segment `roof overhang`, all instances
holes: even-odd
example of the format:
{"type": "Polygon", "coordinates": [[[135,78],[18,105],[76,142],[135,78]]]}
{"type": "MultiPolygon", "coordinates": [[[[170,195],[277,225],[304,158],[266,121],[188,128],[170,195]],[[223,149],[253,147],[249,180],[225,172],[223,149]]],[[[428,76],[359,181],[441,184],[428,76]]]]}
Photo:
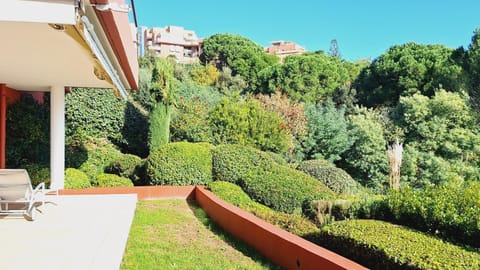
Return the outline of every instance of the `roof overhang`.
{"type": "Polygon", "coordinates": [[[137,89],[138,81],[138,64],[133,36],[127,14],[117,11],[96,11],[93,3],[75,0],[37,0],[29,1],[9,0],[2,3],[0,11],[0,33],[2,37],[0,43],[0,83],[6,83],[9,87],[21,90],[36,91],[48,91],[54,85],[81,87],[113,88],[123,95],[127,94],[124,89],[137,89]],[[118,18],[117,23],[103,17],[109,14],[113,18],[118,18]],[[115,14],[120,13],[121,17],[115,14]]]}

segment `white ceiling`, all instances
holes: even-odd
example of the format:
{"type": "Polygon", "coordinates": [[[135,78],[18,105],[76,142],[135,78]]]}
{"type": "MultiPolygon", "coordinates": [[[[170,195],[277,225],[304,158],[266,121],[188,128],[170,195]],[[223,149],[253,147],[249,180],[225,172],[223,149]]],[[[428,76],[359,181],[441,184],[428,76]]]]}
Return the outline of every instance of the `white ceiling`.
{"type": "Polygon", "coordinates": [[[97,78],[94,74],[94,58],[89,52],[63,31],[56,30],[45,23],[32,23],[0,21],[0,83],[6,83],[10,87],[18,90],[37,91],[48,91],[52,85],[61,86],[111,88],[110,84],[97,78]]]}

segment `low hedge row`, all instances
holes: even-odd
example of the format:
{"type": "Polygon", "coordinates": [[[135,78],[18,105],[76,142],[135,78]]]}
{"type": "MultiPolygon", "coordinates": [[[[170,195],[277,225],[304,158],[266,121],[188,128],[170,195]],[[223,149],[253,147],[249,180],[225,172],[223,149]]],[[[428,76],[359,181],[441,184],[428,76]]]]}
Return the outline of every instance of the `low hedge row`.
{"type": "Polygon", "coordinates": [[[219,181],[215,181],[210,183],[208,187],[211,191],[222,199],[240,208],[253,214],[269,223],[279,227],[294,234],[298,235],[318,233],[319,229],[312,222],[298,214],[288,214],[281,212],[275,211],[261,204],[254,201],[237,185],[229,182],[219,181]]]}
{"type": "Polygon", "coordinates": [[[462,184],[452,184],[427,188],[421,191],[415,191],[405,187],[401,192],[394,192],[387,196],[385,202],[387,209],[387,213],[392,216],[389,220],[440,236],[447,239],[471,245],[476,247],[480,247],[480,182],[475,181],[462,184]]]}
{"type": "Polygon", "coordinates": [[[157,150],[150,154],[146,163],[146,172],[150,185],[205,185],[212,181],[212,157],[211,150],[213,146],[206,143],[198,143],[178,142],[163,145],[157,150]]]}
{"type": "Polygon", "coordinates": [[[319,159],[314,160],[310,160],[301,162],[298,166],[297,169],[307,174],[324,183],[328,187],[335,192],[339,193],[350,194],[354,194],[361,193],[362,189],[361,185],[352,178],[348,173],[325,160],[319,159]]]}
{"type": "Polygon", "coordinates": [[[315,242],[342,255],[354,260],[372,269],[480,269],[480,253],[473,251],[469,251],[460,247],[443,241],[435,237],[398,225],[376,220],[349,220],[334,223],[323,228],[319,235],[315,237],[315,242]]]}
{"type": "Polygon", "coordinates": [[[213,175],[215,180],[226,181],[238,184],[253,199],[273,209],[287,213],[301,213],[302,207],[307,206],[314,200],[319,199],[333,199],[334,193],[322,183],[304,173],[291,168],[277,163],[267,154],[251,147],[236,145],[220,145],[213,150],[213,175]]]}

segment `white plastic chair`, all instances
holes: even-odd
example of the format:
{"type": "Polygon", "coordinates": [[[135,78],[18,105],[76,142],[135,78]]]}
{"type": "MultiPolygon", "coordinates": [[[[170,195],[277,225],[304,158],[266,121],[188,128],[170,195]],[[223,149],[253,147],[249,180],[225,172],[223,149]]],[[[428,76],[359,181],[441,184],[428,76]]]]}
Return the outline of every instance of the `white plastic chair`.
{"type": "Polygon", "coordinates": [[[45,196],[46,192],[44,183],[41,183],[33,190],[29,175],[25,169],[0,169],[0,215],[4,215],[19,214],[24,215],[27,219],[31,221],[35,220],[37,211],[36,207],[40,202],[43,206],[45,203],[45,196]]]}

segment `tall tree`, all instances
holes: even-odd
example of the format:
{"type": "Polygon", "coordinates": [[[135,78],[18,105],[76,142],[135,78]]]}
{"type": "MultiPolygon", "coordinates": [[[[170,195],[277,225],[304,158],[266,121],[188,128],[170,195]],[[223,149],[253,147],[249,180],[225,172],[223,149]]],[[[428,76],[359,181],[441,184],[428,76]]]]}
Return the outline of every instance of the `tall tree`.
{"type": "Polygon", "coordinates": [[[450,91],[460,91],[465,90],[465,82],[462,68],[455,60],[453,56],[454,50],[441,45],[422,45],[414,43],[409,43],[405,44],[392,46],[386,53],[375,59],[369,67],[363,70],[359,77],[355,86],[357,90],[359,102],[370,107],[380,105],[393,105],[397,104],[400,96],[409,96],[416,93],[428,96],[433,96],[437,89],[442,87],[450,91]]]}
{"type": "Polygon", "coordinates": [[[469,92],[471,99],[473,105],[477,111],[480,111],[480,27],[474,31],[474,35],[472,37],[468,50],[466,54],[465,68],[468,74],[469,84],[469,92]]]}
{"type": "Polygon", "coordinates": [[[227,34],[216,34],[205,39],[202,48],[203,52],[200,57],[201,61],[204,63],[210,63],[217,66],[218,70],[223,70],[224,67],[230,67],[233,76],[240,74],[246,81],[248,89],[253,92],[257,90],[259,84],[258,77],[259,72],[263,69],[278,62],[278,58],[275,56],[266,54],[261,46],[246,38],[239,35],[227,34]]]}
{"type": "Polygon", "coordinates": [[[350,80],[349,75],[349,71],[342,61],[336,57],[326,55],[322,52],[316,53],[309,53],[301,55],[294,55],[286,57],[284,64],[273,66],[263,71],[261,75],[262,79],[262,87],[261,89],[263,93],[273,93],[280,90],[294,100],[315,103],[329,96],[336,90],[350,80]]]}
{"type": "Polygon", "coordinates": [[[155,105],[150,115],[150,137],[149,144],[150,152],[157,150],[160,146],[169,142],[169,135],[170,131],[169,129],[171,117],[171,107],[175,102],[176,98],[175,87],[174,69],[172,63],[165,59],[158,58],[155,63],[155,66],[152,73],[152,81],[150,93],[155,105]]]}

